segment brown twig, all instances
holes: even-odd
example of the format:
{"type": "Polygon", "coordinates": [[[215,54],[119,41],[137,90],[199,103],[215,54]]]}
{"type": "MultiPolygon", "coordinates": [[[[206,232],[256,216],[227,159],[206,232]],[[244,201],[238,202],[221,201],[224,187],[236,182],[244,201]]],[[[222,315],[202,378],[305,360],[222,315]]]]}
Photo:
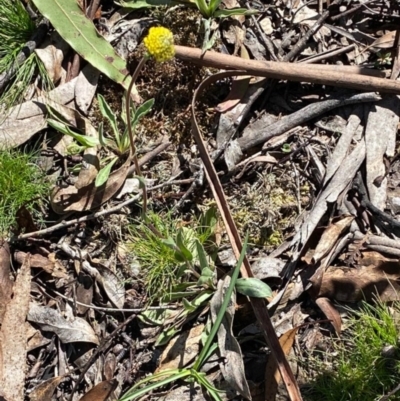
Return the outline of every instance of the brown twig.
{"type": "Polygon", "coordinates": [[[200,49],[180,46],[175,46],[176,57],[186,61],[204,66],[222,69],[235,69],[244,71],[249,75],[259,76],[301,82],[308,82],[317,84],[356,89],[366,91],[373,91],[400,94],[400,82],[379,78],[354,74],[344,74],[331,71],[328,73],[314,66],[281,62],[248,60],[211,51],[206,51],[203,56],[200,49]]]}

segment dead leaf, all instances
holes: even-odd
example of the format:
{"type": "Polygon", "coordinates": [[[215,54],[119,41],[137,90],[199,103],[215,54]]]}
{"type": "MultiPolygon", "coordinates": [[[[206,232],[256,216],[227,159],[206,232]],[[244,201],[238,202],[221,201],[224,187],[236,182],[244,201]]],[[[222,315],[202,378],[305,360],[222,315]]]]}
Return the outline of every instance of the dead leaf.
{"type": "Polygon", "coordinates": [[[124,305],[125,301],[125,289],[123,284],[116,274],[111,271],[111,270],[100,264],[96,264],[96,268],[97,268],[101,276],[96,276],[96,279],[103,288],[112,304],[117,308],[122,309],[124,305]]]}
{"type": "Polygon", "coordinates": [[[106,401],[109,396],[110,396],[111,392],[115,390],[118,384],[117,379],[112,379],[114,380],[109,380],[101,382],[96,385],[85,395],[79,400],[81,401],[106,401]]]}
{"type": "Polygon", "coordinates": [[[353,216],[347,216],[335,223],[330,225],[323,233],[319,241],[314,254],[312,258],[312,263],[316,263],[326,256],[336,244],[339,237],[345,229],[349,227],[354,218],[353,216]]]}
{"type": "Polygon", "coordinates": [[[389,32],[375,40],[370,46],[371,48],[380,49],[389,49],[395,46],[394,45],[396,35],[396,31],[391,31],[389,32]]]}
{"type": "Polygon", "coordinates": [[[98,80],[100,74],[99,70],[90,64],[87,64],[80,72],[77,78],[78,79],[75,92],[75,102],[78,108],[85,114],[86,114],[89,108],[92,103],[94,96],[96,92],[98,80]]]}
{"type": "Polygon", "coordinates": [[[325,297],[345,302],[357,302],[363,299],[369,301],[374,299],[377,294],[382,302],[394,301],[399,299],[400,291],[399,279],[400,275],[400,267],[398,262],[388,262],[377,266],[373,265],[361,266],[360,268],[334,267],[329,267],[325,272],[322,278],[321,286],[317,297],[325,297]]]}
{"type": "Polygon", "coordinates": [[[59,384],[64,380],[64,376],[56,376],[45,381],[41,383],[32,390],[29,395],[30,401],[47,401],[52,399],[54,392],[59,384]]]}
{"type": "MultiPolygon", "coordinates": [[[[265,375],[265,401],[275,401],[276,396],[278,387],[281,380],[281,376],[277,367],[275,359],[270,355],[266,368],[265,375]]],[[[288,355],[293,345],[299,326],[291,329],[286,332],[280,337],[279,342],[286,357],[288,355]]]]}
{"type": "Polygon", "coordinates": [[[193,327],[190,331],[183,332],[171,340],[163,352],[160,359],[160,363],[155,373],[158,373],[163,370],[168,369],[182,368],[187,366],[198,356],[200,345],[201,336],[204,329],[204,323],[203,324],[193,327]]]}
{"type": "Polygon", "coordinates": [[[27,319],[31,322],[38,324],[43,331],[49,331],[55,333],[59,338],[62,343],[81,342],[90,342],[95,344],[99,344],[99,341],[94,331],[88,322],[81,318],[77,317],[72,321],[67,321],[57,310],[44,306],[40,306],[34,303],[30,303],[27,319]]]}
{"type": "MultiPolygon", "coordinates": [[[[235,291],[233,293],[229,305],[225,313],[217,334],[219,352],[223,360],[220,364],[221,371],[225,379],[229,384],[233,388],[241,394],[246,399],[251,399],[251,393],[245,375],[243,358],[239,344],[232,332],[233,318],[235,313],[236,297],[235,291]]],[[[225,279],[218,282],[217,290],[212,299],[210,305],[210,309],[213,323],[214,322],[220,309],[230,282],[230,276],[226,276],[225,279]]]]}
{"type": "Polygon", "coordinates": [[[7,242],[0,240],[0,324],[1,324],[7,305],[11,297],[13,284],[10,277],[10,270],[11,258],[9,246],[7,242]]]}
{"type": "Polygon", "coordinates": [[[46,119],[47,111],[46,104],[50,104],[57,108],[57,104],[64,104],[68,103],[74,99],[74,94],[76,79],[60,86],[44,95],[14,107],[5,115],[0,115],[0,147],[6,149],[19,146],[27,141],[35,134],[47,126],[46,119]]]}
{"type": "Polygon", "coordinates": [[[30,265],[30,256],[28,255],[20,269],[15,283],[13,289],[13,298],[7,303],[0,333],[0,346],[1,350],[0,355],[0,386],[6,398],[10,401],[19,401],[24,399],[25,376],[26,372],[26,358],[27,346],[26,327],[25,322],[28,310],[29,304],[31,280],[30,265]]]}
{"type": "Polygon", "coordinates": [[[321,297],[316,299],[316,303],[324,314],[329,319],[339,337],[341,332],[342,321],[340,315],[329,299],[325,297],[321,297]]]}
{"type": "MultiPolygon", "coordinates": [[[[59,278],[67,278],[68,276],[65,267],[61,263],[61,262],[57,260],[55,254],[51,253],[47,257],[37,254],[31,255],[31,267],[36,268],[40,268],[50,274],[54,277],[59,278]]],[[[25,258],[27,254],[20,251],[14,252],[14,258],[18,263],[22,263],[25,258]]]]}
{"type": "Polygon", "coordinates": [[[66,188],[56,187],[51,197],[51,203],[54,211],[59,214],[64,214],[71,211],[83,211],[95,209],[113,197],[116,192],[121,188],[129,171],[130,163],[130,159],[128,159],[121,168],[111,174],[107,182],[101,187],[95,187],[94,183],[77,191],[73,185],[66,188]],[[75,193],[70,193],[75,191],[75,193]]]}

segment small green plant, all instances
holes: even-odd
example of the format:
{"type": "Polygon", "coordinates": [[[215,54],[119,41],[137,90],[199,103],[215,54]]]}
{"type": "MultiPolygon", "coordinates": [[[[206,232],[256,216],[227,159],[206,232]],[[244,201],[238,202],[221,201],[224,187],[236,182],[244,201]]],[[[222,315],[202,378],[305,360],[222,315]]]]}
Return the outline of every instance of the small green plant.
{"type": "Polygon", "coordinates": [[[4,108],[7,109],[22,99],[35,74],[39,72],[42,82],[42,88],[46,90],[52,87],[52,82],[43,63],[35,53],[30,54],[25,61],[18,60],[18,56],[35,31],[36,27],[20,0],[2,0],[0,3],[0,74],[3,80],[7,76],[8,83],[0,89],[2,93],[0,100],[4,108]]]}
{"type": "MultiPolygon", "coordinates": [[[[102,160],[103,167],[100,170],[96,178],[95,185],[98,187],[102,186],[108,179],[114,164],[122,157],[129,153],[130,149],[130,141],[124,104],[122,108],[121,119],[124,124],[124,128],[123,132],[120,131],[118,118],[102,95],[98,95],[99,108],[103,116],[108,122],[112,130],[112,134],[105,135],[103,122],[100,123],[98,129],[99,137],[97,138],[81,134],[73,130],[66,120],[61,119],[56,112],[49,107],[49,110],[52,117],[47,120],[49,125],[66,135],[72,136],[78,144],[71,147],[71,151],[75,153],[81,152],[90,147],[101,146],[107,151],[111,151],[112,155],[102,160]]],[[[131,123],[132,131],[134,131],[140,119],[148,113],[149,113],[154,103],[154,99],[150,99],[137,108],[131,106],[131,123]]]]}
{"type": "Polygon", "coordinates": [[[132,0],[130,1],[120,1],[120,4],[124,7],[131,9],[145,8],[157,6],[163,6],[184,5],[188,7],[193,7],[198,9],[202,16],[202,21],[204,30],[203,51],[210,49],[213,45],[216,39],[215,31],[212,33],[212,22],[213,20],[225,18],[236,15],[249,15],[254,14],[258,11],[235,7],[230,9],[220,8],[222,0],[132,0]]]}
{"type": "Polygon", "coordinates": [[[150,300],[159,299],[161,302],[184,297],[182,289],[186,289],[187,293],[192,295],[196,293],[191,287],[199,287],[203,286],[214,289],[213,278],[214,273],[213,260],[214,255],[207,254],[205,247],[211,254],[213,250],[210,239],[214,232],[216,223],[215,209],[209,209],[207,213],[201,217],[198,223],[194,228],[176,226],[180,223],[173,219],[170,212],[162,215],[149,212],[146,221],[131,226],[129,246],[140,264],[143,278],[150,300]]]}
{"type": "MultiPolygon", "coordinates": [[[[305,395],[305,399],[309,401],[371,401],[378,400],[385,394],[389,393],[400,381],[399,343],[400,303],[396,303],[391,307],[379,302],[374,306],[364,303],[359,311],[354,313],[350,319],[350,325],[341,340],[336,339],[333,343],[333,352],[321,354],[321,358],[314,356],[308,360],[308,367],[316,375],[311,384],[310,389],[305,395]]],[[[388,400],[400,400],[400,393],[392,395],[388,400]]]]}
{"type": "Polygon", "coordinates": [[[217,333],[228,306],[238,278],[240,267],[242,264],[246,253],[247,243],[247,237],[246,237],[240,257],[236,266],[233,271],[229,286],[225,294],[225,298],[217,315],[216,321],[212,326],[198,357],[191,368],[175,369],[168,369],[144,379],[139,382],[122,397],[119,401],[130,401],[138,398],[158,388],[179,380],[194,381],[203,387],[214,400],[219,401],[223,401],[220,392],[206,377],[205,373],[199,371],[200,369],[217,348],[214,339],[217,333]],[[142,388],[140,387],[148,383],[152,383],[142,388]]]}
{"type": "Polygon", "coordinates": [[[44,199],[48,196],[49,185],[46,181],[44,174],[34,163],[34,154],[30,153],[24,153],[14,150],[0,150],[0,238],[7,239],[16,224],[16,216],[18,211],[21,207],[25,207],[31,213],[36,214],[39,206],[44,203],[44,199]]]}

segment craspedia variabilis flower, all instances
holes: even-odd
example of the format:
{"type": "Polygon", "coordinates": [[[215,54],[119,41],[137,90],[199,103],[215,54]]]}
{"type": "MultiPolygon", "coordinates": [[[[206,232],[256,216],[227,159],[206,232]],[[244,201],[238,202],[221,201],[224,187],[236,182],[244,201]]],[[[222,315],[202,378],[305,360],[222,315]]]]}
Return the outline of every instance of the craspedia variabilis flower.
{"type": "Polygon", "coordinates": [[[174,47],[173,35],[171,31],[164,27],[150,27],[149,34],[145,37],[144,42],[148,52],[157,62],[163,62],[168,60],[174,57],[175,52],[174,47]]]}

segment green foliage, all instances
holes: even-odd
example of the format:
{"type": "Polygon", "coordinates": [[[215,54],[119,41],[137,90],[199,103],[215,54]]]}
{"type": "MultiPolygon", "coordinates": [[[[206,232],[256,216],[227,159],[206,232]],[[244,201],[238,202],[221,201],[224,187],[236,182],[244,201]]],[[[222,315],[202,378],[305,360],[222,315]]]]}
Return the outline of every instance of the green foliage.
{"type": "MultiPolygon", "coordinates": [[[[311,385],[310,391],[306,394],[305,400],[312,401],[322,400],[327,401],[371,401],[378,400],[393,389],[400,382],[400,368],[398,343],[400,310],[399,302],[391,307],[378,303],[375,307],[364,303],[361,309],[352,316],[350,322],[350,328],[346,331],[342,340],[335,340],[333,353],[321,354],[325,359],[325,363],[319,358],[313,358],[308,361],[308,367],[312,369],[316,375],[311,385]],[[391,345],[394,355],[385,355],[384,348],[391,345]]],[[[400,394],[391,396],[389,400],[400,400],[400,394]]]]}
{"type": "Polygon", "coordinates": [[[199,293],[192,288],[199,287],[213,288],[214,269],[210,253],[213,249],[210,239],[215,230],[216,218],[214,209],[210,209],[193,228],[183,227],[177,228],[180,222],[173,219],[171,213],[162,214],[149,213],[146,221],[136,225],[131,225],[129,246],[141,266],[142,275],[148,295],[151,300],[159,299],[166,301],[190,297],[199,293]]]}
{"type": "Polygon", "coordinates": [[[204,32],[203,46],[202,47],[203,51],[210,49],[213,45],[216,39],[216,31],[212,32],[211,23],[213,19],[220,19],[230,17],[236,15],[251,15],[257,13],[257,11],[243,8],[220,9],[221,0],[144,0],[137,0],[123,1],[123,0],[118,3],[125,8],[132,9],[145,8],[164,5],[164,6],[183,5],[190,7],[194,7],[198,9],[202,16],[202,20],[204,32]]]}
{"type": "Polygon", "coordinates": [[[27,154],[14,150],[0,150],[0,239],[9,236],[10,232],[14,227],[16,222],[16,212],[23,206],[33,214],[37,213],[37,207],[43,203],[48,194],[49,186],[42,171],[34,164],[34,154],[27,154]]]}
{"type": "MultiPolygon", "coordinates": [[[[35,25],[28,14],[20,0],[2,0],[0,3],[0,74],[11,71],[16,61],[18,55],[23,48],[30,39],[35,29],[35,25]]],[[[36,54],[32,53],[25,61],[24,63],[17,67],[15,72],[10,81],[5,87],[0,99],[0,103],[7,109],[22,100],[25,93],[35,74],[39,73],[42,80],[42,87],[45,91],[52,87],[52,83],[47,71],[42,62],[36,54]]]]}
{"type": "MultiPolygon", "coordinates": [[[[112,135],[106,135],[104,131],[104,124],[101,122],[98,130],[99,134],[99,138],[93,137],[79,133],[72,129],[68,121],[59,116],[50,106],[49,110],[51,117],[47,121],[49,125],[58,131],[75,139],[78,144],[71,147],[71,151],[75,153],[81,152],[90,147],[102,146],[107,150],[112,152],[112,156],[103,160],[103,165],[105,161],[107,162],[100,170],[96,178],[95,184],[97,188],[101,186],[108,180],[112,168],[119,158],[130,151],[130,141],[127,126],[127,120],[124,112],[122,113],[121,118],[124,124],[124,131],[121,133],[119,129],[119,122],[117,116],[113,111],[102,95],[98,94],[98,98],[99,106],[101,113],[112,129],[112,135]]],[[[134,131],[141,118],[149,113],[154,103],[154,99],[150,99],[137,108],[131,107],[131,117],[132,131],[134,131]]],[[[122,110],[126,110],[123,104],[122,110]]]]}
{"type": "Polygon", "coordinates": [[[204,388],[214,401],[223,401],[218,389],[213,386],[211,382],[207,379],[206,374],[199,371],[217,347],[213,340],[216,336],[231,299],[239,274],[240,268],[246,255],[247,243],[247,235],[238,262],[233,271],[230,283],[221,306],[217,315],[215,322],[212,326],[210,331],[206,339],[203,347],[192,368],[174,369],[169,369],[148,377],[138,382],[135,386],[122,396],[119,401],[130,401],[138,398],[158,388],[182,379],[191,382],[195,381],[204,388]],[[142,388],[139,388],[147,383],[152,383],[142,388]]]}

